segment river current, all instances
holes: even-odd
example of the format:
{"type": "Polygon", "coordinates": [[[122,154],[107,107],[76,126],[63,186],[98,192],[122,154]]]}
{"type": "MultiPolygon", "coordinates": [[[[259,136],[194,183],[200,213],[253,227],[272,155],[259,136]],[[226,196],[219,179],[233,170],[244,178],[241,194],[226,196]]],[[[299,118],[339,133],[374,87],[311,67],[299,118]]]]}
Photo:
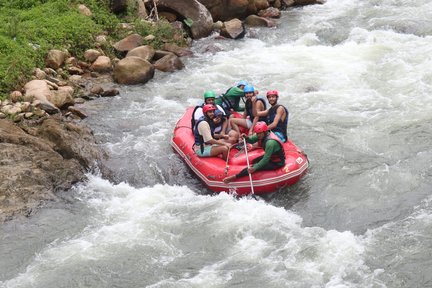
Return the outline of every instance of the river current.
{"type": "Polygon", "coordinates": [[[109,163],[117,179],[113,184],[94,173],[88,181],[60,194],[58,198],[30,218],[13,220],[0,227],[0,287],[198,287],[432,287],[432,0],[328,0],[326,4],[292,9],[283,12],[277,28],[248,29],[247,37],[241,40],[217,40],[215,35],[193,42],[193,57],[183,59],[186,69],[173,73],[156,73],[155,78],[145,85],[121,87],[121,94],[113,99],[102,98],[86,103],[83,107],[90,116],[86,121],[110,156],[109,163]],[[266,196],[237,198],[225,193],[212,195],[171,149],[170,141],[175,124],[186,108],[199,102],[205,90],[212,89],[221,93],[240,80],[248,80],[264,95],[266,90],[277,89],[280,93],[280,100],[290,111],[289,136],[310,158],[310,170],[298,184],[266,196]]]}

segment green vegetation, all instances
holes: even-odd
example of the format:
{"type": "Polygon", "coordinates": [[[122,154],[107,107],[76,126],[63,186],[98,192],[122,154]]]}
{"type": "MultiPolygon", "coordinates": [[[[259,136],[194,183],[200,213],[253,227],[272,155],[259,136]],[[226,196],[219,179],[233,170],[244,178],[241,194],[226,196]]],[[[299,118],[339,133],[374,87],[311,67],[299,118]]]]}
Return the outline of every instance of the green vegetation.
{"type": "MultiPolygon", "coordinates": [[[[118,41],[130,32],[119,28],[119,24],[127,19],[132,22],[133,32],[138,33],[144,36],[151,34],[157,37],[150,43],[144,43],[154,46],[157,50],[166,42],[175,42],[180,45],[184,45],[184,37],[174,37],[178,32],[167,22],[162,20],[155,24],[135,18],[133,9],[128,9],[128,15],[123,15],[121,19],[109,11],[109,0],[0,0],[0,23],[6,23],[6,25],[0,25],[0,99],[4,98],[11,90],[19,88],[29,80],[34,67],[44,67],[44,60],[47,53],[50,49],[66,49],[74,56],[81,57],[85,49],[94,48],[94,37],[102,33],[108,34],[108,40],[112,42],[118,41]],[[79,13],[77,4],[84,4],[91,10],[92,16],[88,17],[79,13]]],[[[103,47],[110,56],[114,53],[110,45],[103,47]]]]}

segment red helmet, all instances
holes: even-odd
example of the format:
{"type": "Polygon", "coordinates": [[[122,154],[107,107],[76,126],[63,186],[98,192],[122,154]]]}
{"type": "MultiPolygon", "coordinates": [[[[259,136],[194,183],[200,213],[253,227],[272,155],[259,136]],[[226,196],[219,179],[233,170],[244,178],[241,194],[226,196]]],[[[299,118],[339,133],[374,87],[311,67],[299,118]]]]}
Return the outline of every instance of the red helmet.
{"type": "Polygon", "coordinates": [[[212,104],[207,104],[203,106],[203,112],[204,114],[208,112],[208,111],[212,111],[216,110],[216,107],[212,104]]]}
{"type": "Polygon", "coordinates": [[[268,131],[268,127],[266,123],[262,121],[259,122],[258,121],[254,127],[254,132],[257,133],[267,132],[268,131]]]}
{"type": "Polygon", "coordinates": [[[278,96],[278,91],[276,90],[269,90],[271,91],[267,91],[266,95],[267,97],[271,95],[276,95],[278,98],[279,94],[278,96]]]}

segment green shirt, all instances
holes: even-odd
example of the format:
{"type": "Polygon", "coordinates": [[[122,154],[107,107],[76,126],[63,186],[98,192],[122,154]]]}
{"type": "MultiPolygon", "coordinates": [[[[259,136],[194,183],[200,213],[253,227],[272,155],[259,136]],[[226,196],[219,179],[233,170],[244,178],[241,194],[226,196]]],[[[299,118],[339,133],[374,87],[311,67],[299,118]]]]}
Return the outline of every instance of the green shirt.
{"type": "MultiPolygon", "coordinates": [[[[240,101],[241,97],[244,97],[244,93],[243,90],[235,86],[229,89],[224,95],[224,96],[231,104],[235,111],[243,111],[245,107],[240,107],[240,101]]],[[[227,107],[222,103],[222,99],[223,98],[219,97],[215,99],[215,104],[221,105],[225,108],[227,107]]]]}
{"type": "MultiPolygon", "coordinates": [[[[270,159],[273,154],[278,152],[281,150],[281,146],[279,144],[277,140],[270,139],[266,141],[266,146],[262,148],[264,149],[265,153],[262,159],[257,163],[253,165],[253,167],[255,171],[259,170],[263,167],[270,162],[270,159]]],[[[245,138],[247,143],[253,143],[251,144],[258,142],[258,136],[255,134],[252,135],[245,138]]]]}

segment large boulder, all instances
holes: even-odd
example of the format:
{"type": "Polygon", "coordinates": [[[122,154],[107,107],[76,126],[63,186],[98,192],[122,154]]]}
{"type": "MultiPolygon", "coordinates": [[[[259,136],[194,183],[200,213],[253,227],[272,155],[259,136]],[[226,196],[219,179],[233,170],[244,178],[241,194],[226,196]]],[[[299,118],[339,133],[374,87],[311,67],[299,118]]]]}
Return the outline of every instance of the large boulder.
{"type": "Polygon", "coordinates": [[[122,59],[116,65],[113,72],[113,77],[116,82],[120,84],[125,84],[129,85],[134,84],[143,84],[147,82],[154,77],[154,68],[150,62],[139,57],[134,56],[130,56],[122,59]]]}
{"type": "Polygon", "coordinates": [[[209,36],[212,31],[213,20],[210,13],[206,7],[196,0],[158,0],[156,3],[158,11],[168,11],[173,12],[179,15],[184,19],[190,18],[193,22],[191,26],[190,25],[190,30],[192,38],[197,39],[209,36]]]}
{"type": "Polygon", "coordinates": [[[248,14],[249,0],[228,0],[230,1],[222,0],[197,0],[202,4],[209,10],[211,14],[214,21],[226,21],[230,20],[234,18],[245,18],[248,14]]]}
{"type": "Polygon", "coordinates": [[[73,184],[86,178],[85,173],[98,165],[99,170],[106,176],[111,175],[103,163],[106,154],[98,147],[92,134],[88,128],[50,118],[45,120],[40,128],[24,126],[25,130],[8,120],[0,120],[0,223],[19,215],[29,216],[46,201],[51,201],[55,199],[55,193],[69,189],[73,184]]]}

